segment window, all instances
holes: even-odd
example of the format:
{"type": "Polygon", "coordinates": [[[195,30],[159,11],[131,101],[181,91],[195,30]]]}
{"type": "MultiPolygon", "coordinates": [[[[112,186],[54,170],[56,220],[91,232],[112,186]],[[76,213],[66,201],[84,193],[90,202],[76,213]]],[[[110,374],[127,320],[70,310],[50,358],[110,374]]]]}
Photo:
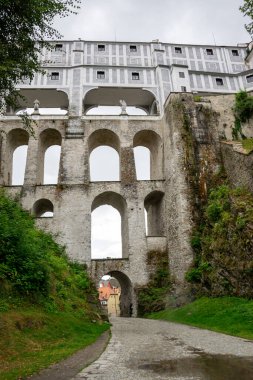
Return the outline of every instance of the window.
{"type": "Polygon", "coordinates": [[[182,48],[180,47],[175,47],[175,53],[180,54],[182,54],[182,48]]]}
{"type": "Polygon", "coordinates": [[[209,55],[214,55],[213,50],[214,49],[208,48],[206,50],[206,54],[209,55]]]}
{"type": "Polygon", "coordinates": [[[239,56],[239,51],[237,49],[233,49],[232,52],[232,56],[239,56]]]}
{"type": "Polygon", "coordinates": [[[187,92],[187,88],[185,86],[181,86],[181,91],[183,92],[187,92]]]}
{"type": "Polygon", "coordinates": [[[130,52],[132,53],[137,52],[137,46],[135,45],[130,45],[130,52]]]}
{"type": "Polygon", "coordinates": [[[185,78],[185,73],[183,72],[179,72],[179,78],[185,78]]]}
{"type": "Polygon", "coordinates": [[[216,78],[216,85],[219,86],[223,86],[224,85],[223,80],[222,78],[216,78]]]}
{"type": "Polygon", "coordinates": [[[105,45],[103,44],[98,44],[98,51],[101,51],[99,52],[104,51],[105,51],[105,45]]]}
{"type": "Polygon", "coordinates": [[[59,80],[59,72],[52,72],[51,75],[51,80],[59,80]]]}
{"type": "Polygon", "coordinates": [[[139,80],[140,78],[139,73],[133,72],[132,75],[132,80],[139,80]]]}
{"type": "Polygon", "coordinates": [[[97,71],[97,79],[105,79],[105,72],[103,71],[97,71]]]}
{"type": "Polygon", "coordinates": [[[62,50],[63,45],[61,44],[56,44],[55,47],[55,51],[61,52],[62,50]]]}
{"type": "Polygon", "coordinates": [[[250,74],[252,75],[248,75],[246,78],[246,81],[249,83],[253,83],[253,74],[250,74]]]}

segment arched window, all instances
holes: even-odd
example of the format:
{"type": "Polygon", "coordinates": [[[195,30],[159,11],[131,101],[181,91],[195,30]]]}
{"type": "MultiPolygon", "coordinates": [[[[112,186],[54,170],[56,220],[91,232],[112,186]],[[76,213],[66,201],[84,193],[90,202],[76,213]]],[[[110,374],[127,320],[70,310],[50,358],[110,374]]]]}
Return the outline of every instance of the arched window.
{"type": "Polygon", "coordinates": [[[49,128],[45,130],[40,134],[39,139],[38,169],[37,176],[37,184],[54,184],[58,183],[59,172],[61,149],[61,144],[62,138],[60,132],[54,129],[49,128]]]}
{"type": "Polygon", "coordinates": [[[90,155],[90,181],[120,181],[119,162],[119,155],[115,149],[108,146],[99,146],[92,151],[90,155]]]}
{"type": "Polygon", "coordinates": [[[150,150],[147,148],[142,146],[138,146],[134,148],[134,155],[136,170],[137,180],[150,180],[150,150]]]}
{"type": "Polygon", "coordinates": [[[58,184],[59,168],[60,163],[61,147],[58,145],[52,145],[45,151],[44,162],[44,179],[43,183],[46,184],[58,184]]]}
{"type": "Polygon", "coordinates": [[[5,176],[5,183],[9,185],[23,185],[24,181],[25,172],[27,157],[27,150],[29,138],[29,135],[24,129],[18,128],[10,131],[7,136],[6,154],[6,158],[5,163],[6,161],[5,176]]]}
{"type": "MultiPolygon", "coordinates": [[[[151,130],[143,130],[136,133],[133,140],[133,145],[137,153],[136,147],[144,147],[149,150],[150,154],[150,180],[160,179],[164,178],[163,177],[163,167],[162,165],[163,161],[162,156],[163,158],[163,146],[161,138],[157,133],[151,130]]],[[[138,162],[138,156],[135,152],[135,159],[137,175],[137,179],[144,179],[138,176],[138,168],[140,164],[138,162]]],[[[148,167],[148,154],[146,150],[145,156],[146,154],[145,163],[146,161],[145,167],[148,167]]]]}
{"type": "Polygon", "coordinates": [[[121,225],[121,216],[119,212],[114,207],[107,205],[103,205],[93,210],[91,218],[91,259],[97,259],[122,258],[122,248],[121,225]]]}
{"type": "Polygon", "coordinates": [[[40,217],[53,217],[54,213],[54,207],[51,201],[47,199],[38,199],[34,204],[32,209],[32,213],[35,217],[39,218],[40,217]]]}
{"type": "Polygon", "coordinates": [[[14,185],[23,185],[24,181],[26,165],[27,157],[27,152],[28,146],[26,145],[22,145],[15,149],[13,153],[12,175],[12,179],[11,184],[14,185]]]}
{"type": "Polygon", "coordinates": [[[92,241],[92,259],[103,258],[124,258],[128,257],[128,228],[127,207],[126,202],[122,196],[114,192],[108,191],[97,196],[93,201],[91,210],[92,214],[91,243],[92,241]]]}
{"type": "Polygon", "coordinates": [[[88,142],[89,152],[90,174],[90,181],[116,181],[120,180],[120,165],[119,161],[120,151],[120,141],[118,136],[113,132],[109,130],[105,129],[101,129],[94,132],[89,136],[88,142]]]}

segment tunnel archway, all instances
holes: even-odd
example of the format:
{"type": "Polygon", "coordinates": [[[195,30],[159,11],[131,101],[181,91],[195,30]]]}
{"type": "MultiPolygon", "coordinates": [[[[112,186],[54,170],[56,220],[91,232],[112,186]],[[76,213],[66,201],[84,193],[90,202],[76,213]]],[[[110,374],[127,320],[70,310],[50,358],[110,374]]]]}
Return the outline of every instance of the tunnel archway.
{"type": "Polygon", "coordinates": [[[121,290],[120,301],[120,316],[123,317],[131,317],[133,313],[133,307],[134,303],[133,296],[133,287],[131,281],[128,276],[124,273],[120,271],[111,271],[105,274],[109,275],[114,278],[119,282],[121,290]]]}

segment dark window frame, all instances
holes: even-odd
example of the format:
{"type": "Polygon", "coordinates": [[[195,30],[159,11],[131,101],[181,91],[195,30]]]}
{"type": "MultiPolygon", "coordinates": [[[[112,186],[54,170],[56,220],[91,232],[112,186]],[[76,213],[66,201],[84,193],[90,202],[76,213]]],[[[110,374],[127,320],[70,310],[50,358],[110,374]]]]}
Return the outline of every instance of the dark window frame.
{"type": "Polygon", "coordinates": [[[51,72],[50,76],[51,80],[59,80],[60,78],[60,73],[58,72],[51,72]]]}
{"type": "Polygon", "coordinates": [[[253,83],[253,74],[249,74],[251,75],[246,76],[246,79],[247,83],[253,83]],[[248,80],[249,79],[251,80],[248,80]]]}
{"type": "Polygon", "coordinates": [[[54,50],[58,52],[61,52],[63,48],[63,44],[58,43],[60,44],[55,44],[55,46],[54,50]]]}
{"type": "Polygon", "coordinates": [[[140,80],[140,74],[137,72],[132,72],[132,80],[140,80]]]}
{"type": "Polygon", "coordinates": [[[210,56],[213,56],[214,54],[214,50],[211,48],[206,48],[206,54],[210,56]]]}
{"type": "Polygon", "coordinates": [[[185,79],[185,73],[183,72],[179,72],[179,78],[183,79],[184,77],[185,79]]]}
{"type": "Polygon", "coordinates": [[[239,57],[239,50],[237,49],[232,49],[232,56],[236,56],[239,57]]]}
{"type": "Polygon", "coordinates": [[[174,50],[175,48],[175,53],[178,54],[182,54],[182,48],[180,47],[175,47],[174,50]]]}
{"type": "Polygon", "coordinates": [[[129,48],[130,53],[136,53],[137,51],[137,46],[135,45],[130,45],[129,48]]]}
{"type": "Polygon", "coordinates": [[[223,78],[216,78],[216,85],[219,86],[224,86],[224,82],[223,78]]]}
{"type": "Polygon", "coordinates": [[[98,43],[97,48],[99,52],[105,51],[105,45],[103,44],[99,44],[98,43]]]}
{"type": "Polygon", "coordinates": [[[97,79],[105,79],[105,71],[99,71],[101,70],[97,71],[97,79]]]}

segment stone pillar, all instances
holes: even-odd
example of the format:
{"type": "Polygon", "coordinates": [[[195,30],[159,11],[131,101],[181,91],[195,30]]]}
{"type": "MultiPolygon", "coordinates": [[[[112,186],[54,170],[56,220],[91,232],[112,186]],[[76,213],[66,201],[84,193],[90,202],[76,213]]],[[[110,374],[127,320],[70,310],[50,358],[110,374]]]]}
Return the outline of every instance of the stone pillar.
{"type": "Polygon", "coordinates": [[[37,184],[38,174],[38,158],[39,142],[38,137],[36,140],[34,137],[30,137],[29,139],[27,155],[26,168],[25,172],[24,185],[27,186],[35,185],[37,184]]]}
{"type": "Polygon", "coordinates": [[[134,158],[133,147],[131,146],[123,146],[125,147],[121,147],[120,156],[120,167],[121,173],[120,177],[121,181],[123,184],[128,183],[132,183],[136,181],[136,177],[135,162],[134,158]]]}

